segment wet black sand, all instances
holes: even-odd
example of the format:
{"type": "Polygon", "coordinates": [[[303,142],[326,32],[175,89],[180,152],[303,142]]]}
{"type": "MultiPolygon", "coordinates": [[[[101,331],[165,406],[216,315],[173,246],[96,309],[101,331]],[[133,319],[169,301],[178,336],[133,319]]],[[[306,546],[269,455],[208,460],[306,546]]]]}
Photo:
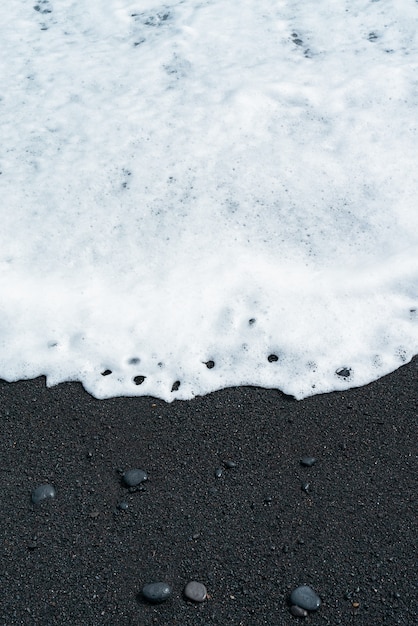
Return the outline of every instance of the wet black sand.
{"type": "Polygon", "coordinates": [[[307,582],[322,596],[322,608],[304,620],[304,624],[412,626],[417,623],[417,473],[418,359],[394,373],[364,388],[295,401],[275,391],[252,388],[230,389],[188,402],[165,403],[151,398],[94,400],[77,384],[65,384],[47,390],[43,379],[10,384],[0,381],[1,557],[0,625],[173,625],[270,626],[303,622],[291,616],[285,599],[294,587],[307,582]],[[168,602],[154,607],[142,601],[139,592],[145,583],[157,580],[170,582],[173,592],[168,602]],[[150,476],[143,490],[132,493],[121,485],[120,472],[132,467],[144,468],[150,476]],[[194,579],[206,584],[210,597],[204,604],[192,605],[182,598],[183,585],[194,579]],[[30,502],[31,489],[47,481],[56,487],[56,498],[35,507],[30,502]],[[305,453],[317,457],[316,465],[304,469],[298,461],[305,453]],[[214,473],[228,459],[238,464],[217,478],[214,473]],[[121,500],[130,504],[125,512],[115,508],[121,500]]]}

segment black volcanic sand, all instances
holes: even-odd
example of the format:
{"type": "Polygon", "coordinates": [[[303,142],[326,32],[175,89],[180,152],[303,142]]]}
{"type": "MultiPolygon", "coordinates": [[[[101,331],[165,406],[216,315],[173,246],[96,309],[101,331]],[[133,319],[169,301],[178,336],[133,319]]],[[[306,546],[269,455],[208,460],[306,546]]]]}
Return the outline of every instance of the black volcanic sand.
{"type": "Polygon", "coordinates": [[[99,401],[89,396],[78,383],[68,383],[47,390],[44,378],[12,384],[0,381],[1,555],[0,625],[174,625],[269,626],[297,623],[359,626],[396,625],[413,626],[417,621],[417,511],[414,501],[417,489],[416,434],[418,407],[418,359],[394,373],[364,388],[319,396],[297,402],[273,390],[244,387],[226,390],[187,402],[166,403],[150,398],[125,398],[99,401]],[[286,600],[293,588],[306,583],[314,588],[323,601],[320,610],[304,619],[292,617],[286,600]],[[160,605],[148,605],[140,596],[142,585],[155,581],[170,583],[172,597],[160,605]],[[141,490],[129,490],[121,483],[121,472],[130,468],[145,469],[150,477],[141,490]],[[209,598],[197,606],[183,599],[183,588],[191,579],[205,583],[209,598]],[[53,483],[57,497],[34,506],[30,499],[32,490],[41,483],[53,483]],[[318,458],[313,467],[301,467],[300,458],[306,454],[318,458]],[[218,477],[214,474],[228,459],[237,463],[218,477]],[[129,504],[127,510],[116,509],[123,500],[129,504]]]}

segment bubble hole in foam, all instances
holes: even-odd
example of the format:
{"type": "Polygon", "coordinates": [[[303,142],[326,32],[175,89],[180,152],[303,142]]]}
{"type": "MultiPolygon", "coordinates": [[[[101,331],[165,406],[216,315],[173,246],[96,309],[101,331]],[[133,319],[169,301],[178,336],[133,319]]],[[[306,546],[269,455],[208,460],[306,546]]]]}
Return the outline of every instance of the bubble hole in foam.
{"type": "Polygon", "coordinates": [[[0,377],[10,381],[46,374],[48,385],[76,379],[95,397],[145,394],[170,400],[204,394],[227,386],[248,384],[281,389],[297,398],[365,384],[399,367],[418,353],[418,198],[417,134],[418,3],[407,0],[344,0],[335,4],[325,0],[155,1],[93,0],[83,4],[72,0],[40,0],[35,4],[16,0],[5,8],[0,26],[1,82],[0,377]]]}

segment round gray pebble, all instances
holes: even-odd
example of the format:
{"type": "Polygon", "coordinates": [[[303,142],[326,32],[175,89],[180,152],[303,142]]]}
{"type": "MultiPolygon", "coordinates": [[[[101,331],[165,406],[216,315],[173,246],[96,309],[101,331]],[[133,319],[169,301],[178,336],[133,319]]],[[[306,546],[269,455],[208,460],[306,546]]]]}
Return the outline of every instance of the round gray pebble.
{"type": "Polygon", "coordinates": [[[163,582],[153,582],[145,585],[142,589],[142,594],[144,598],[150,602],[155,603],[160,603],[166,601],[170,597],[171,593],[171,588],[167,583],[163,582]]]}
{"type": "Polygon", "coordinates": [[[130,469],[123,474],[123,480],[126,486],[133,487],[137,486],[148,478],[147,474],[144,470],[138,469],[130,469]]]}
{"type": "Polygon", "coordinates": [[[290,607],[290,611],[293,616],[298,617],[303,617],[303,618],[308,616],[308,612],[304,609],[299,606],[295,605],[293,605],[290,607]]]}
{"type": "Polygon", "coordinates": [[[204,584],[196,581],[190,581],[186,586],[184,590],[184,594],[186,598],[194,602],[204,602],[207,597],[207,590],[204,584]]]}
{"type": "Polygon", "coordinates": [[[300,461],[301,465],[308,467],[309,467],[313,466],[316,462],[316,458],[309,456],[303,456],[300,461]]]}
{"type": "Polygon", "coordinates": [[[33,504],[38,504],[42,501],[46,499],[50,499],[55,497],[56,493],[54,487],[50,484],[41,484],[32,492],[31,497],[33,504]]]}
{"type": "Polygon", "coordinates": [[[316,611],[320,607],[321,601],[319,597],[312,588],[306,585],[303,585],[293,590],[290,596],[290,603],[308,611],[316,611]]]}

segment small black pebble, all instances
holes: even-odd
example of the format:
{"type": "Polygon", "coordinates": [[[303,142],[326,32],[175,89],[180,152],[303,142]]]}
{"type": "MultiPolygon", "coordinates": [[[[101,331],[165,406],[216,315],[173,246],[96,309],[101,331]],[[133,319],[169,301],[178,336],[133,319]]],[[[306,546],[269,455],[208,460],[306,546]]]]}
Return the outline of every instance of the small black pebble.
{"type": "Polygon", "coordinates": [[[123,474],[123,481],[127,487],[134,487],[145,481],[148,477],[146,471],[139,469],[130,469],[123,474]]]}
{"type": "Polygon", "coordinates": [[[163,582],[153,582],[145,585],[142,589],[142,594],[144,598],[150,602],[155,603],[160,603],[166,601],[170,597],[171,593],[171,588],[167,583],[163,582]]]}
{"type": "Polygon", "coordinates": [[[351,373],[351,368],[347,367],[342,367],[336,370],[336,374],[340,377],[345,379],[350,377],[351,373]]]}
{"type": "Polygon", "coordinates": [[[55,497],[56,493],[54,487],[50,484],[45,484],[38,486],[32,493],[31,498],[33,504],[38,504],[42,501],[46,499],[50,499],[55,497]]]}
{"type": "Polygon", "coordinates": [[[298,617],[303,617],[303,618],[308,616],[308,612],[304,609],[296,605],[292,605],[290,608],[290,611],[293,616],[298,617]]]}
{"type": "Polygon", "coordinates": [[[290,603],[308,611],[316,611],[320,607],[321,601],[319,597],[312,588],[306,585],[303,585],[293,590],[290,596],[290,603]]]}
{"type": "Polygon", "coordinates": [[[300,461],[301,465],[304,466],[309,467],[313,466],[316,462],[316,458],[315,457],[307,456],[303,456],[300,461]]]}
{"type": "Polygon", "coordinates": [[[190,581],[186,586],[184,590],[184,594],[186,598],[192,601],[197,603],[204,602],[207,597],[207,590],[204,584],[196,581],[190,581]]]}

